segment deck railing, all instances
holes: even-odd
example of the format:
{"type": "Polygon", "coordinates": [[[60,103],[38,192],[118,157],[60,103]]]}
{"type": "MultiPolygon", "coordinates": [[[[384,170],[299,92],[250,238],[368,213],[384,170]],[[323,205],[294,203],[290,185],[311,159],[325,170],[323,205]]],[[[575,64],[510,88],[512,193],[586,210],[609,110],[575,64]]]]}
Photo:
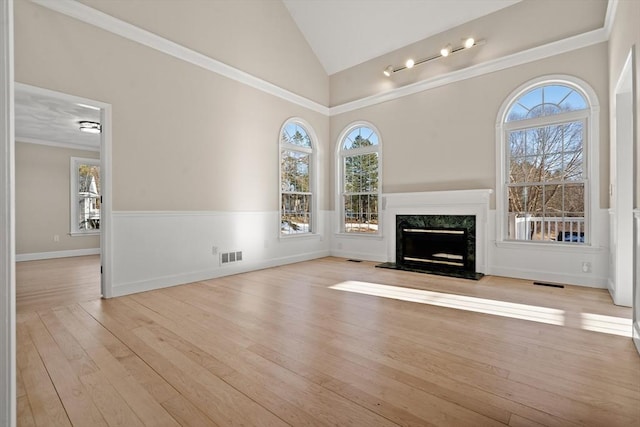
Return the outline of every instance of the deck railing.
{"type": "Polygon", "coordinates": [[[516,216],[513,213],[509,218],[509,237],[516,240],[566,241],[571,242],[583,243],[585,239],[585,228],[584,217],[552,217],[516,216]]]}

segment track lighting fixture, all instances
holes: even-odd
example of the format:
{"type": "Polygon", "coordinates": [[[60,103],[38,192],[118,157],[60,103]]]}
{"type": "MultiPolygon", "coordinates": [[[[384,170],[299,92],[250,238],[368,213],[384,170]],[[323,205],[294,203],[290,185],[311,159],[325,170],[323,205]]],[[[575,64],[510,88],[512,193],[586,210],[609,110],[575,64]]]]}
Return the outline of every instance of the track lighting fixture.
{"type": "Polygon", "coordinates": [[[472,37],[470,37],[466,39],[463,44],[465,48],[469,48],[473,47],[475,43],[475,39],[472,37]]]}
{"type": "Polygon", "coordinates": [[[446,57],[452,52],[452,48],[451,44],[447,44],[447,45],[443,47],[440,51],[441,56],[446,57]]]}
{"type": "Polygon", "coordinates": [[[410,59],[409,58],[403,66],[396,68],[392,65],[388,65],[383,71],[384,76],[390,77],[394,73],[406,69],[414,68],[413,67],[442,57],[446,57],[457,52],[487,43],[485,40],[476,41],[472,36],[461,41],[461,45],[454,48],[451,44],[448,44],[441,49],[439,54],[438,54],[418,60],[410,59]]]}

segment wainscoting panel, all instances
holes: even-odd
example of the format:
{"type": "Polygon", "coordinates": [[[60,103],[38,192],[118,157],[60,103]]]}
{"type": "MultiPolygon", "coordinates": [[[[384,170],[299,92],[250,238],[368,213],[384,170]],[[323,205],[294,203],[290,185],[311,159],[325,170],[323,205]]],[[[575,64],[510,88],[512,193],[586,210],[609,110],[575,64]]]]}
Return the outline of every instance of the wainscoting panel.
{"type": "MultiPolygon", "coordinates": [[[[547,244],[496,244],[495,240],[490,243],[490,274],[495,275],[556,283],[578,285],[599,288],[607,288],[607,284],[609,272],[609,249],[606,245],[609,241],[608,210],[602,208],[596,212],[594,233],[595,241],[600,242],[600,246],[570,246],[547,244]]],[[[496,239],[496,210],[491,210],[489,223],[491,227],[490,234],[492,238],[496,239]]]]}
{"type": "Polygon", "coordinates": [[[318,222],[320,233],[314,235],[279,238],[278,212],[113,212],[113,264],[112,297],[197,281],[306,260],[330,255],[329,241],[326,237],[330,214],[322,211],[318,222]],[[242,252],[242,259],[231,262],[221,263],[221,254],[242,252]]]}

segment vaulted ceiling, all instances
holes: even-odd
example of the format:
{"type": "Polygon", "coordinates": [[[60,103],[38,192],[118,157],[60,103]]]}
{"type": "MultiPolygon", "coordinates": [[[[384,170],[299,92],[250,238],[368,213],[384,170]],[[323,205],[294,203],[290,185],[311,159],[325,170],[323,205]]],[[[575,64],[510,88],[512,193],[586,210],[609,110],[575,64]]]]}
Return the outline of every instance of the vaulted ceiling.
{"type": "MultiPolygon", "coordinates": [[[[474,19],[507,7],[522,0],[282,0],[327,72],[332,74],[474,19]]],[[[43,96],[26,93],[17,87],[15,96],[16,138],[24,140],[64,143],[98,149],[100,136],[80,132],[77,125],[80,120],[99,121],[100,112],[53,96],[43,96]]]]}
{"type": "Polygon", "coordinates": [[[387,53],[514,4],[522,0],[316,0],[282,0],[309,44],[329,75],[387,53]]]}

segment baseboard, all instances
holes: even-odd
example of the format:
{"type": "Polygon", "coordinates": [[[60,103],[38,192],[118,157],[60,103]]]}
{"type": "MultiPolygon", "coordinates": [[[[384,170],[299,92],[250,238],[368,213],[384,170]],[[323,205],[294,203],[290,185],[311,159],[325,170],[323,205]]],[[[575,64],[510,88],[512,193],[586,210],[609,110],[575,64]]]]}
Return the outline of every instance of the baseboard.
{"type": "Polygon", "coordinates": [[[92,248],[90,249],[82,249],[72,250],[58,251],[46,252],[23,254],[16,254],[16,262],[25,261],[40,260],[57,258],[61,258],[82,256],[95,255],[99,255],[101,252],[100,248],[92,248]]]}
{"type": "Polygon", "coordinates": [[[489,274],[499,276],[530,280],[549,282],[604,289],[607,289],[607,278],[582,275],[580,276],[560,273],[546,272],[531,270],[515,269],[506,267],[494,266],[489,265],[489,274]]]}
{"type": "Polygon", "coordinates": [[[614,302],[616,299],[616,295],[614,283],[612,282],[611,278],[608,278],[607,281],[607,288],[614,302]]]}
{"type": "Polygon", "coordinates": [[[153,278],[148,280],[119,284],[114,285],[112,289],[112,297],[116,297],[141,292],[180,285],[232,275],[299,262],[331,256],[330,250],[300,254],[293,256],[278,258],[255,262],[242,262],[227,266],[214,269],[203,270],[195,272],[153,278]]]}
{"type": "Polygon", "coordinates": [[[632,333],[633,338],[632,339],[634,343],[639,354],[640,354],[640,321],[635,321],[633,327],[633,335],[632,333]]]}

